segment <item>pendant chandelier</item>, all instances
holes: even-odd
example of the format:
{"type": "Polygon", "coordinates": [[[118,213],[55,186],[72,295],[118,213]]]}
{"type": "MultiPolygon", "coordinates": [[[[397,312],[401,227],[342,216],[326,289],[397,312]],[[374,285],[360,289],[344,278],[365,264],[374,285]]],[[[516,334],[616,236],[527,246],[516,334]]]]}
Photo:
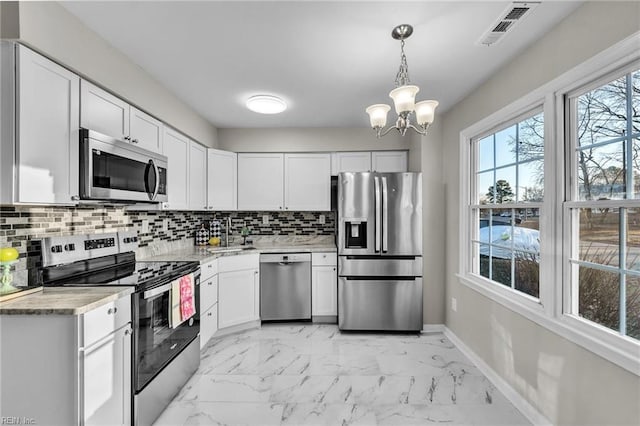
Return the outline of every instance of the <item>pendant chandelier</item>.
{"type": "Polygon", "coordinates": [[[389,133],[392,129],[396,129],[403,137],[409,128],[422,135],[426,135],[429,127],[434,120],[434,115],[438,102],[434,100],[428,100],[415,103],[415,97],[420,88],[410,83],[407,62],[404,50],[405,41],[413,32],[412,25],[404,24],[394,28],[391,35],[395,40],[400,40],[401,46],[401,58],[400,67],[396,76],[395,83],[396,88],[388,94],[393,100],[396,113],[398,117],[394,124],[385,129],[388,113],[391,108],[386,104],[375,104],[368,107],[366,111],[369,115],[371,126],[376,132],[376,136],[379,138],[389,133]],[[411,121],[415,112],[416,126],[411,121]]]}

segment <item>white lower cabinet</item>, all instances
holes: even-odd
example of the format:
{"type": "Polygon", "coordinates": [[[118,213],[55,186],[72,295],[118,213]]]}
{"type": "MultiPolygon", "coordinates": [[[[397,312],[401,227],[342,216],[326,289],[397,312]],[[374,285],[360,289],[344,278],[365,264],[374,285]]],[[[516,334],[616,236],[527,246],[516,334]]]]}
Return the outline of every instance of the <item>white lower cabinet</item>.
{"type": "Polygon", "coordinates": [[[131,356],[132,341],[131,318],[131,296],[127,296],[80,315],[0,315],[0,417],[6,419],[18,416],[26,425],[29,420],[35,424],[94,424],[127,425],[131,423],[131,356]]]}
{"type": "Polygon", "coordinates": [[[122,327],[81,352],[81,358],[83,390],[83,414],[84,424],[129,424],[131,420],[131,331],[130,327],[122,327]]]}
{"type": "Polygon", "coordinates": [[[216,332],[218,328],[218,259],[201,265],[200,305],[200,348],[203,349],[216,332]]]}
{"type": "Polygon", "coordinates": [[[218,315],[218,328],[222,329],[259,320],[259,254],[252,254],[226,257],[219,258],[218,315]]]}
{"type": "Polygon", "coordinates": [[[209,340],[214,336],[218,329],[218,305],[217,303],[204,312],[200,316],[200,343],[201,351],[205,347],[209,340]]]}
{"type": "Polygon", "coordinates": [[[324,322],[335,322],[337,318],[337,259],[335,253],[312,253],[312,317],[314,320],[320,320],[324,322]]]}

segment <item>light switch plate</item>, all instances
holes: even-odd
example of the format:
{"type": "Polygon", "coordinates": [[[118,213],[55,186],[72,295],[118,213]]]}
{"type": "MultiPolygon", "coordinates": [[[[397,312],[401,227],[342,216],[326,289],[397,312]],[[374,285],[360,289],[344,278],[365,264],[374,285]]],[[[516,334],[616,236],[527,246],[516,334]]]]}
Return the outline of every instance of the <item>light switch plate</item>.
{"type": "Polygon", "coordinates": [[[457,312],[457,299],[452,297],[451,300],[451,309],[455,312],[457,312]]]}
{"type": "Polygon", "coordinates": [[[262,224],[264,225],[268,225],[269,223],[269,216],[267,215],[263,215],[262,218],[262,224]]]}
{"type": "Polygon", "coordinates": [[[325,215],[321,214],[320,216],[319,214],[319,224],[324,224],[326,223],[325,219],[325,215]]]}
{"type": "Polygon", "coordinates": [[[147,219],[143,219],[141,223],[141,231],[139,231],[143,234],[145,234],[149,233],[149,220],[147,219]]]}

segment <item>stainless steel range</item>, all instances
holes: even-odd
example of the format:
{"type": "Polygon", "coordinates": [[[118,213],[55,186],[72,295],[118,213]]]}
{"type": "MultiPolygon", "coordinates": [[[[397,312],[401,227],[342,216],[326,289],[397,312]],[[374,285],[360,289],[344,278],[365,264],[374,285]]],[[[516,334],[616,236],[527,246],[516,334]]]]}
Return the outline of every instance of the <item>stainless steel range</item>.
{"type": "Polygon", "coordinates": [[[82,235],[45,238],[42,243],[43,267],[39,270],[41,284],[45,286],[120,286],[135,286],[135,291],[132,295],[132,325],[133,333],[132,356],[132,425],[149,425],[154,421],[197,369],[200,363],[199,322],[199,295],[200,271],[198,262],[138,262],[134,259],[138,241],[135,233],[120,232],[95,235],[82,235]],[[195,315],[178,325],[171,320],[172,285],[174,281],[191,274],[193,279],[196,311],[195,315]]]}
{"type": "Polygon", "coordinates": [[[344,330],[367,330],[420,331],[422,327],[422,199],[422,173],[357,173],[348,172],[338,174],[338,307],[339,329],[344,330]]]}

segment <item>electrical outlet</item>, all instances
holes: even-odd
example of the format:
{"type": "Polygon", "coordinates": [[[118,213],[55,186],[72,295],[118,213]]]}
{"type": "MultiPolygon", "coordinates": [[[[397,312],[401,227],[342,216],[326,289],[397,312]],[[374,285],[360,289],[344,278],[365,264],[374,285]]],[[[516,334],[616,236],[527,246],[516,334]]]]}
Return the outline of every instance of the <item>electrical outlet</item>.
{"type": "Polygon", "coordinates": [[[325,215],[321,214],[320,216],[319,214],[319,224],[324,224],[326,223],[325,219],[325,215]]]}
{"type": "Polygon", "coordinates": [[[269,223],[269,216],[267,215],[263,215],[262,218],[262,224],[264,225],[268,225],[269,223]]]}
{"type": "Polygon", "coordinates": [[[162,222],[162,228],[164,232],[168,232],[169,230],[169,220],[166,218],[164,218],[162,222]]]}
{"type": "Polygon", "coordinates": [[[141,231],[139,231],[143,234],[145,234],[149,233],[149,220],[147,219],[143,219],[141,223],[141,231]]]}
{"type": "Polygon", "coordinates": [[[455,312],[457,312],[457,299],[453,297],[451,299],[451,309],[455,312]]]}

